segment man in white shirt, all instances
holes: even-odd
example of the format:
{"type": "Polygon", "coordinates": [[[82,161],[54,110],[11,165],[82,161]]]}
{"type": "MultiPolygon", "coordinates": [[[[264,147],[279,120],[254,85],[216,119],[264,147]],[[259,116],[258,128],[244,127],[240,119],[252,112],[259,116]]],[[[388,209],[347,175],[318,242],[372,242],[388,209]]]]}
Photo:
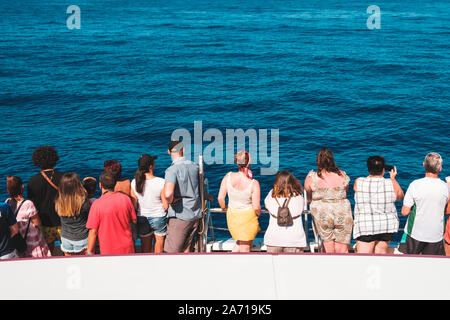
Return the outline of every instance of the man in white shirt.
{"type": "Polygon", "coordinates": [[[406,242],[406,254],[413,254],[445,255],[443,236],[444,232],[444,214],[449,212],[449,190],[447,184],[437,177],[442,170],[442,157],[436,153],[429,153],[425,158],[423,165],[426,172],[424,178],[413,181],[408,188],[404,200],[402,211],[403,216],[409,215],[405,230],[407,235],[406,242]],[[410,210],[415,206],[415,210],[410,210]]]}

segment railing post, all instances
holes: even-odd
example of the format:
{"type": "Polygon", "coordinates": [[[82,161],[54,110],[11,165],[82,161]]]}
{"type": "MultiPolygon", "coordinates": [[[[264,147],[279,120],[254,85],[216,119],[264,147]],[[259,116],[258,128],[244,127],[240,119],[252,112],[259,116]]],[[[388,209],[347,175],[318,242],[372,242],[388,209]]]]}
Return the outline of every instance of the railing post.
{"type": "Polygon", "coordinates": [[[205,228],[207,227],[205,224],[206,199],[205,198],[205,179],[203,161],[203,156],[199,154],[199,181],[200,193],[201,207],[202,215],[200,221],[200,226],[199,224],[200,231],[197,235],[197,251],[200,252],[205,252],[206,246],[206,242],[204,239],[205,228]]]}

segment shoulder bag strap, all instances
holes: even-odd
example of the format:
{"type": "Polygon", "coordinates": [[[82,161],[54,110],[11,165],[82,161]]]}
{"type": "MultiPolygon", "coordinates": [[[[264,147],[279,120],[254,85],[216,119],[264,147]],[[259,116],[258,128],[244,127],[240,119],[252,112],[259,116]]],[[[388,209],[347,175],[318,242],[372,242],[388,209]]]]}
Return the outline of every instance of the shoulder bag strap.
{"type": "MultiPolygon", "coordinates": [[[[26,230],[24,237],[25,242],[26,241],[30,225],[31,221],[31,216],[28,220],[28,222],[26,230]]],[[[25,199],[24,202],[26,201],[25,199]]]]}
{"type": "Polygon", "coordinates": [[[16,209],[14,213],[14,216],[17,217],[17,215],[20,210],[22,206],[25,202],[27,200],[23,200],[25,201],[22,201],[18,207],[16,209]]]}
{"type": "MultiPolygon", "coordinates": [[[[31,217],[30,219],[29,217],[27,226],[26,231],[24,236],[24,240],[26,241],[30,225],[31,221],[31,217]]],[[[20,204],[16,210],[14,214],[16,218],[22,206],[27,200],[23,200],[20,204]]]]}
{"type": "Polygon", "coordinates": [[[39,172],[41,173],[41,174],[54,189],[59,190],[59,189],[48,177],[44,172],[44,171],[39,172]]]}

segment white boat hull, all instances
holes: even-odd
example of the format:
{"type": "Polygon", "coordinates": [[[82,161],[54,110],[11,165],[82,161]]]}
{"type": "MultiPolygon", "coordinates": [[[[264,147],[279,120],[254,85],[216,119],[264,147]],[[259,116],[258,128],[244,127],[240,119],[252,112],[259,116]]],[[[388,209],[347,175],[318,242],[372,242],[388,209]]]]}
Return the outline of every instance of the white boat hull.
{"type": "Polygon", "coordinates": [[[2,279],[2,289],[0,293],[0,299],[170,299],[191,299],[197,300],[209,299],[232,300],[239,299],[262,300],[287,299],[449,299],[450,278],[446,275],[450,269],[450,259],[443,257],[420,257],[400,255],[377,256],[373,255],[329,255],[314,253],[272,255],[265,253],[235,254],[228,253],[192,254],[140,254],[124,256],[62,257],[39,259],[0,261],[0,268],[3,275],[11,275],[2,279]]]}

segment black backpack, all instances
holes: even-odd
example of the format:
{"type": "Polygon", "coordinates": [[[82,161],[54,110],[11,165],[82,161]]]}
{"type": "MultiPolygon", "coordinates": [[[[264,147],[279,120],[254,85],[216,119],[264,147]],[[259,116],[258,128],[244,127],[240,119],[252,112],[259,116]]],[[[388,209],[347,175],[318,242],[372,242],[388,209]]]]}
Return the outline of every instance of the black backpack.
{"type": "Polygon", "coordinates": [[[285,200],[282,206],[281,207],[276,197],[275,199],[276,201],[279,206],[277,216],[271,215],[278,220],[277,221],[278,226],[280,226],[284,227],[293,225],[293,220],[299,217],[301,216],[299,215],[295,217],[292,217],[290,210],[288,206],[291,198],[285,199],[285,200]]]}

